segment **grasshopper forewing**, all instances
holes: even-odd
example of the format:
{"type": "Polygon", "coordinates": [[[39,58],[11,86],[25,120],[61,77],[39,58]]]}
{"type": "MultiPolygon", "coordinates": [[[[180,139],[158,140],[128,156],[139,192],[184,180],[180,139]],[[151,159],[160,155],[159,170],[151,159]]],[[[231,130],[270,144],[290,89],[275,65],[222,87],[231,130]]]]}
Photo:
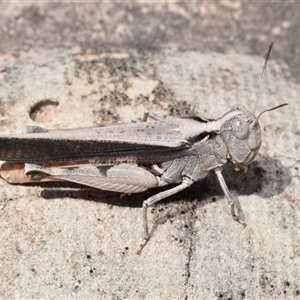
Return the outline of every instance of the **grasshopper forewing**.
{"type": "Polygon", "coordinates": [[[0,136],[0,159],[13,162],[36,163],[91,163],[95,162],[104,163],[114,163],[114,160],[131,163],[135,162],[140,163],[153,163],[162,162],[173,158],[180,157],[192,148],[192,141],[204,132],[210,131],[215,128],[207,128],[207,122],[200,118],[197,121],[192,118],[187,118],[183,119],[158,120],[153,122],[147,122],[127,124],[114,124],[106,126],[64,130],[54,130],[48,131],[36,126],[29,126],[25,127],[26,133],[13,135],[4,135],[0,136]]]}
{"type": "MultiPolygon", "coordinates": [[[[259,90],[254,110],[251,112],[242,105],[235,105],[219,119],[213,120],[197,117],[162,119],[148,111],[145,115],[145,121],[149,116],[153,121],[130,124],[113,124],[105,126],[88,128],[48,131],[36,126],[28,126],[24,134],[6,135],[0,136],[0,160],[6,161],[1,167],[1,176],[12,183],[19,183],[39,181],[65,180],[110,191],[115,191],[123,193],[135,193],[144,191],[150,188],[168,185],[174,183],[178,185],[152,196],[143,202],[143,212],[144,238],[138,250],[138,255],[149,240],[149,234],[147,216],[147,208],[157,202],[184,189],[207,175],[212,169],[216,174],[224,193],[231,208],[231,213],[235,220],[245,225],[235,213],[234,200],[228,189],[222,174],[222,166],[230,159],[236,168],[246,170],[257,154],[261,145],[261,134],[258,119],[255,115],[257,105],[268,60],[272,46],[271,44],[265,61],[259,90]]],[[[267,111],[286,105],[283,104],[267,111]]]]}

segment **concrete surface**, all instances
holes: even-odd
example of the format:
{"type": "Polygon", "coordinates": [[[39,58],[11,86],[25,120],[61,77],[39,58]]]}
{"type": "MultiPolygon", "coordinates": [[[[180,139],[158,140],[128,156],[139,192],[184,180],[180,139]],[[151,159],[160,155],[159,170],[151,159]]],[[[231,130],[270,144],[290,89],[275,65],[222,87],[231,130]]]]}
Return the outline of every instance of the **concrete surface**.
{"type": "Polygon", "coordinates": [[[199,115],[216,119],[237,102],[253,108],[265,54],[271,40],[275,40],[275,47],[270,60],[258,112],[288,101],[289,106],[263,115],[261,119],[263,143],[260,153],[246,174],[233,171],[230,165],[225,167],[224,176],[232,193],[237,197],[240,212],[249,226],[244,228],[232,220],[223,194],[213,174],[184,191],[157,205],[151,211],[152,238],[140,257],[135,254],[142,237],[141,205],[143,200],[157,192],[153,190],[141,194],[122,197],[116,193],[104,192],[69,184],[10,185],[1,179],[0,200],[0,298],[64,299],[300,299],[300,261],[299,134],[300,130],[299,111],[299,34],[298,4],[268,3],[243,4],[238,2],[221,1],[220,3],[68,3],[2,3],[0,15],[0,106],[1,133],[20,133],[24,124],[34,124],[49,128],[67,128],[97,125],[107,122],[129,122],[141,120],[144,110],[148,109],[164,117],[199,115]],[[45,102],[58,104],[50,122],[42,124],[29,119],[33,107],[45,102]]]}

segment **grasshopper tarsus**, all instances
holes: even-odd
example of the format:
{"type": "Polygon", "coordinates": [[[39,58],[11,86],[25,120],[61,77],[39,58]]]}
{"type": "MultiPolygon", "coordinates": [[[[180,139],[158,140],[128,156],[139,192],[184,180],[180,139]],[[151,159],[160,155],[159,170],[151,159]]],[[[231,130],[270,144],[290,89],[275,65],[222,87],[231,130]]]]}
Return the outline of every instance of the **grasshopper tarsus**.
{"type": "Polygon", "coordinates": [[[230,205],[231,210],[231,214],[234,220],[235,221],[242,225],[244,228],[248,225],[238,217],[235,212],[235,207],[233,203],[232,205],[230,205]]]}
{"type": "Polygon", "coordinates": [[[137,251],[136,250],[136,255],[141,255],[141,253],[143,249],[146,245],[148,241],[148,239],[144,239],[140,245],[137,251]]]}

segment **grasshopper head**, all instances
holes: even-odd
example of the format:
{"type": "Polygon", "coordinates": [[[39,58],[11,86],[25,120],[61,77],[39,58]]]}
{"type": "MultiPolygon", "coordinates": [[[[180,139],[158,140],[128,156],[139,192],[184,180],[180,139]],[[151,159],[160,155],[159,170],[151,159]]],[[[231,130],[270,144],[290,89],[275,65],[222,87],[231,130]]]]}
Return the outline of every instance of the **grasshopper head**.
{"type": "Polygon", "coordinates": [[[220,131],[220,134],[228,150],[229,156],[233,162],[236,169],[242,169],[247,170],[247,166],[253,161],[259,150],[261,145],[261,133],[260,126],[257,119],[254,114],[244,107],[243,105],[237,104],[232,107],[229,112],[222,116],[221,121],[222,123],[220,131]]]}
{"type": "Polygon", "coordinates": [[[221,120],[220,134],[228,150],[229,157],[233,162],[236,170],[242,169],[247,170],[247,166],[254,160],[261,146],[261,132],[258,120],[263,113],[285,106],[287,103],[282,104],[273,108],[262,111],[257,118],[255,114],[262,90],[262,86],[267,65],[273,44],[271,41],[267,54],[264,65],[256,100],[255,106],[252,112],[247,109],[242,105],[238,104],[233,106],[230,111],[221,117],[220,122],[221,120]]]}

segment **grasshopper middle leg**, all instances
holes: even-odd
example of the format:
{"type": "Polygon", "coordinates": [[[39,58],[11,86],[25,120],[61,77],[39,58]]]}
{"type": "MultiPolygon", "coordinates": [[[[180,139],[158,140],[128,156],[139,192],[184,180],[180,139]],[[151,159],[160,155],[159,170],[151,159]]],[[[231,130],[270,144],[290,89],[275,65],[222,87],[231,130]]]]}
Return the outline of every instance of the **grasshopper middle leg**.
{"type": "Polygon", "coordinates": [[[152,119],[157,121],[162,120],[160,119],[162,118],[157,115],[149,111],[145,111],[142,121],[145,122],[147,121],[148,117],[152,119]]]}

